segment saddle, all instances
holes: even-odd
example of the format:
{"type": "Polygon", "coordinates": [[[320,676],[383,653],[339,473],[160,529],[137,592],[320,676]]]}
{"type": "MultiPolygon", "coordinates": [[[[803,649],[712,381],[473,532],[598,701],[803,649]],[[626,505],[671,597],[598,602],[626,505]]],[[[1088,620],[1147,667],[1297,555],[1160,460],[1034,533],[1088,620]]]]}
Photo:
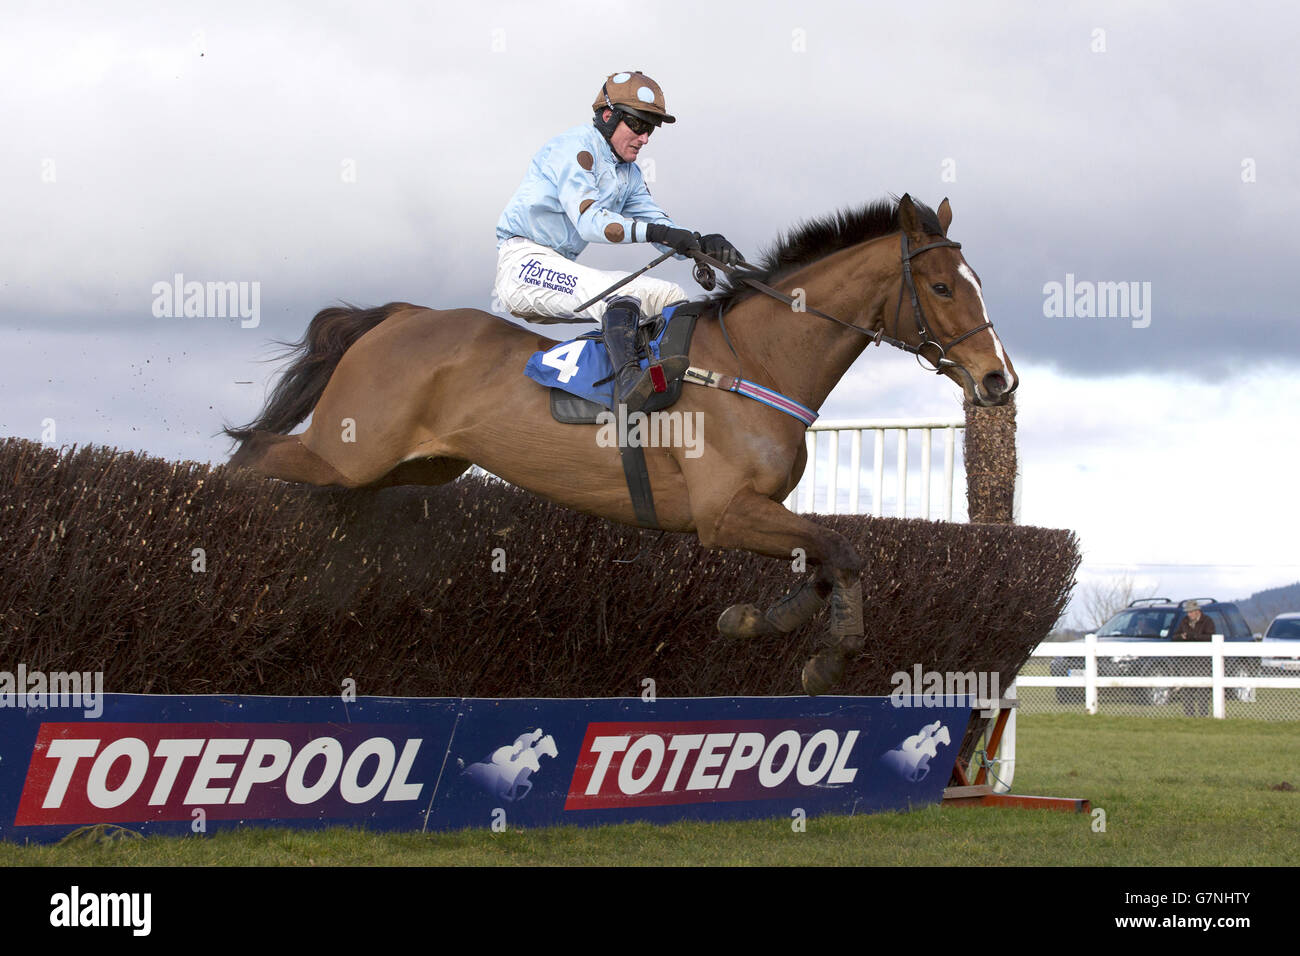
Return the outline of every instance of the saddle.
{"type": "MultiPolygon", "coordinates": [[[[553,419],[564,424],[587,425],[597,424],[599,414],[614,410],[613,368],[598,330],[562,343],[546,351],[534,353],[526,366],[525,375],[550,389],[550,406],[553,419]]],[[[668,306],[662,315],[645,319],[638,328],[637,351],[642,368],[665,357],[688,354],[696,322],[707,303],[683,303],[668,306]]],[[[666,383],[666,391],[653,394],[643,409],[647,413],[668,408],[680,398],[682,380],[680,376],[666,383]]]]}

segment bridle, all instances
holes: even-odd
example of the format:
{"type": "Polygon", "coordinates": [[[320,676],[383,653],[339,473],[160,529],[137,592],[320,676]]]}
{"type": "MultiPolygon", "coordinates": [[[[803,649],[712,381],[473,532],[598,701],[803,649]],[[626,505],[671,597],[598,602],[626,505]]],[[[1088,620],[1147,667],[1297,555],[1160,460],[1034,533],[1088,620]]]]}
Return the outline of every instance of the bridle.
{"type": "Polygon", "coordinates": [[[963,366],[947,358],[947,350],[985,329],[993,329],[990,320],[968,330],[945,344],[940,342],[926,318],[918,297],[910,263],[911,259],[930,249],[942,247],[962,248],[960,243],[945,239],[928,244],[914,250],[910,250],[906,231],[901,232],[902,286],[896,306],[894,328],[898,332],[904,288],[910,296],[920,344],[914,348],[903,343],[900,347],[917,355],[918,365],[930,360],[921,352],[930,345],[938,350],[938,358],[932,361],[930,369],[940,374],[949,367],[962,371],[969,377],[969,373],[963,366]]]}
{"type": "Polygon", "coordinates": [[[913,345],[885,332],[884,324],[874,333],[803,304],[734,267],[728,266],[700,252],[692,253],[698,264],[719,269],[755,289],[792,307],[797,311],[804,311],[871,338],[871,344],[887,344],[915,355],[920,366],[939,375],[952,368],[964,375],[970,383],[973,392],[975,388],[973,376],[965,367],[947,357],[948,350],[970,337],[986,329],[992,330],[992,321],[987,321],[944,343],[936,336],[921,307],[910,263],[912,259],[929,250],[942,247],[961,248],[960,242],[944,239],[914,249],[910,248],[906,231],[900,231],[902,272],[899,295],[895,312],[894,331],[899,333],[904,293],[910,296],[919,344],[913,345]],[[932,346],[938,353],[937,359],[931,360],[924,352],[932,346]]]}

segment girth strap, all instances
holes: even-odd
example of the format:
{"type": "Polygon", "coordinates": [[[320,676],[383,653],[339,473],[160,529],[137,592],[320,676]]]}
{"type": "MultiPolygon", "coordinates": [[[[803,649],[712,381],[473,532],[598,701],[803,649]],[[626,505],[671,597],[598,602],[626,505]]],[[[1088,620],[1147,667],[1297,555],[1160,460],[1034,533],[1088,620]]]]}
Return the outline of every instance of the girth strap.
{"type": "Polygon", "coordinates": [[[620,446],[619,451],[635,515],[639,524],[651,528],[659,528],[653,500],[653,495],[643,448],[639,446],[620,446]]]}

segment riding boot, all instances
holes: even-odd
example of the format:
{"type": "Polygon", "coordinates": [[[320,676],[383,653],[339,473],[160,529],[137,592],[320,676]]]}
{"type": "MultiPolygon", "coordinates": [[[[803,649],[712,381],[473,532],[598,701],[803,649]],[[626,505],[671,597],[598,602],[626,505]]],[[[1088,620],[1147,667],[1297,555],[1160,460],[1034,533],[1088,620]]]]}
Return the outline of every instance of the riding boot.
{"type": "MultiPolygon", "coordinates": [[[[655,390],[654,380],[649,369],[641,370],[637,356],[636,343],[637,329],[641,315],[640,300],[630,296],[620,296],[609,300],[603,316],[603,337],[615,372],[615,403],[625,404],[629,413],[642,409],[655,390]]],[[[668,381],[685,370],[686,359],[674,357],[662,362],[663,369],[668,381]]]]}

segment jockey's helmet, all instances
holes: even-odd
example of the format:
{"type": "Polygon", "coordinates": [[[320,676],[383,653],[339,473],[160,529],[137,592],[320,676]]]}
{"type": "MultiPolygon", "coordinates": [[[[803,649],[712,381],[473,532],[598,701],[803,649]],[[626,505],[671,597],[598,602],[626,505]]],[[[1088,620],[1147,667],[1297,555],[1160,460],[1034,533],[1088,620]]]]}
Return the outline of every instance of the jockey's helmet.
{"type": "Polygon", "coordinates": [[[656,126],[662,123],[674,123],[677,118],[667,113],[662,90],[655,81],[639,71],[624,71],[610,75],[603,84],[593,103],[593,108],[598,114],[605,108],[630,114],[656,126]]]}

